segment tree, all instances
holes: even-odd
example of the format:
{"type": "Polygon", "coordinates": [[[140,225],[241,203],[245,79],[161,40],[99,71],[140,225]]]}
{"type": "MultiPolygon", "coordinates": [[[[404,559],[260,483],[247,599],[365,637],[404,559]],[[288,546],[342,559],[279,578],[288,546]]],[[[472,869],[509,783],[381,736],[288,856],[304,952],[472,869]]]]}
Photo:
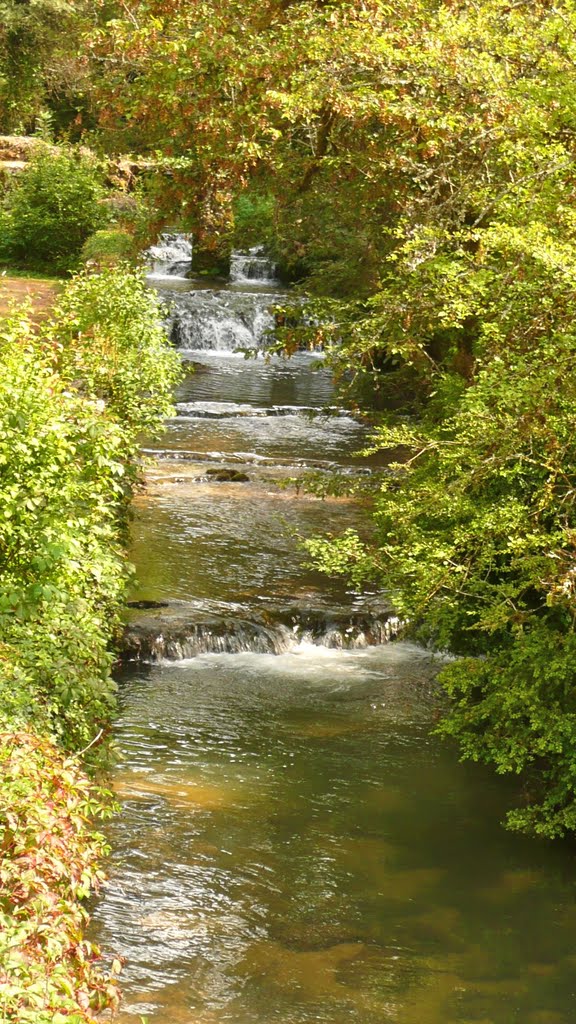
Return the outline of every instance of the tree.
{"type": "Polygon", "coordinates": [[[3,133],[33,131],[38,125],[38,118],[43,116],[56,129],[68,129],[85,107],[83,95],[87,87],[87,79],[79,52],[81,37],[89,22],[90,7],[86,2],[74,3],[66,0],[0,0],[0,129],[3,133]]]}

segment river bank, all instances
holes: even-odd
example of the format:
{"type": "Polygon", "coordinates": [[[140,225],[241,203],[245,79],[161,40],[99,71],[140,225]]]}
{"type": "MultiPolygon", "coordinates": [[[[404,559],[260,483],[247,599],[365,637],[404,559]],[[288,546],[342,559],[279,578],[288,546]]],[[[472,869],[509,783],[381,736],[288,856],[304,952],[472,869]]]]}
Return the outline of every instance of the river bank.
{"type": "Polygon", "coordinates": [[[105,841],[95,829],[95,819],[110,812],[110,797],[91,781],[104,749],[102,745],[116,703],[110,649],[117,632],[126,583],[124,542],[127,507],[137,479],[138,435],[165,417],[179,368],[162,332],[156,305],[138,276],[119,271],[76,278],[65,288],[50,316],[32,317],[21,307],[3,318],[0,379],[2,548],[0,586],[0,822],[3,859],[0,888],[2,918],[0,988],[2,1020],[46,1024],[73,1019],[90,1024],[98,1012],[117,1005],[116,966],[103,972],[97,950],[83,936],[86,897],[99,885],[105,841]]]}

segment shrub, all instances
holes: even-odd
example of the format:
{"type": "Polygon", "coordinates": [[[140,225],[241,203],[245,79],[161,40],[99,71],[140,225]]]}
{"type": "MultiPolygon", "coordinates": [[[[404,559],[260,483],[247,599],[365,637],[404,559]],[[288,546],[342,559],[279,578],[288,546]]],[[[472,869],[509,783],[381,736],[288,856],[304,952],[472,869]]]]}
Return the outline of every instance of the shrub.
{"type": "Polygon", "coordinates": [[[52,319],[33,329],[25,309],[5,319],[0,332],[0,805],[0,963],[1,1021],[23,1024],[95,1024],[102,1011],[117,1007],[117,961],[110,976],[98,968],[99,951],[81,936],[87,917],[83,902],[103,878],[98,863],[107,850],[103,837],[93,830],[92,820],[110,811],[110,795],[95,788],[80,767],[80,757],[98,763],[99,739],[105,734],[115,705],[110,653],[126,578],[123,535],[127,502],[136,476],[134,462],[139,432],[156,428],[166,413],[180,363],[162,331],[157,303],[139,277],[122,268],[70,282],[52,319]],[[67,758],[58,747],[82,753],[67,758]]]}
{"type": "Polygon", "coordinates": [[[18,178],[8,196],[7,205],[12,227],[11,256],[17,263],[34,268],[48,267],[59,272],[66,272],[77,268],[82,246],[90,234],[104,222],[106,214],[99,201],[103,194],[99,169],[94,160],[71,149],[36,152],[29,165],[18,178]]]}
{"type": "Polygon", "coordinates": [[[109,230],[102,229],[97,231],[86,240],[82,248],[81,256],[82,262],[100,268],[116,265],[120,262],[130,260],[134,255],[134,241],[131,235],[127,232],[119,229],[109,230]]]}
{"type": "Polygon", "coordinates": [[[91,740],[100,722],[108,720],[114,703],[107,646],[124,583],[122,552],[116,533],[116,520],[123,498],[125,447],[121,429],[107,418],[103,409],[66,387],[53,370],[54,352],[40,342],[30,343],[31,327],[24,315],[6,321],[0,346],[0,461],[3,467],[0,483],[0,625],[3,655],[0,662],[0,713],[5,726],[33,722],[51,732],[67,746],[78,747],[91,740]]]}
{"type": "Polygon", "coordinates": [[[68,382],[92,400],[104,402],[107,410],[122,427],[125,439],[134,446],[143,431],[152,432],[171,411],[173,389],[181,373],[180,359],[167,340],[157,301],[145,284],[144,277],[126,266],[105,269],[98,275],[83,274],[76,277],[67,288],[56,310],[50,336],[59,349],[58,368],[63,380],[68,382]]]}
{"type": "MultiPolygon", "coordinates": [[[[327,572],[349,575],[358,586],[375,582],[387,590],[399,614],[411,622],[413,635],[464,658],[444,666],[439,678],[452,700],[439,731],[458,740],[463,756],[494,765],[499,773],[518,775],[522,782],[522,804],[507,815],[508,827],[550,839],[576,832],[576,647],[575,628],[576,566],[576,437],[574,430],[576,407],[576,333],[567,332],[544,337],[525,352],[504,352],[478,368],[473,384],[456,399],[453,414],[438,423],[432,419],[377,428],[373,450],[404,451],[404,461],[383,478],[374,497],[375,540],[365,543],[352,530],[335,540],[310,540],[307,547],[327,572]]],[[[501,301],[511,305],[511,287],[506,288],[501,301]]]]}
{"type": "Polygon", "coordinates": [[[160,325],[157,304],[140,279],[124,270],[75,279],[67,288],[51,323],[44,323],[35,337],[25,313],[6,319],[0,340],[0,617],[0,714],[6,725],[35,722],[73,750],[85,745],[109,718],[114,704],[114,689],[109,676],[111,657],[107,650],[114,632],[126,577],[122,539],[127,504],[136,475],[134,463],[140,432],[156,427],[170,410],[171,389],[179,371],[179,362],[160,325]]]}
{"type": "Polygon", "coordinates": [[[23,1024],[57,1024],[75,1020],[79,1024],[91,1024],[103,1009],[117,1009],[118,993],[114,975],[106,976],[98,967],[99,950],[81,937],[88,916],[81,902],[98,887],[103,877],[98,862],[108,850],[102,835],[93,831],[90,819],[110,813],[110,799],[90,784],[73,759],[63,757],[50,742],[28,733],[0,734],[0,831],[3,857],[0,872],[0,987],[2,994],[2,1021],[23,1024]]]}

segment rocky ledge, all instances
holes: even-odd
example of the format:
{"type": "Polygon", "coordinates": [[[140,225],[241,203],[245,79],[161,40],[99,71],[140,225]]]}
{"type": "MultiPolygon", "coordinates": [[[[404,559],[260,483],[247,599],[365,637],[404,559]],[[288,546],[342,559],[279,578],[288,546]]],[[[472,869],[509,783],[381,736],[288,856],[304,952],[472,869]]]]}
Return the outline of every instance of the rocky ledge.
{"type": "Polygon", "coordinates": [[[119,656],[122,663],[151,663],[163,660],[179,660],[205,653],[238,653],[244,651],[280,654],[303,642],[343,649],[361,648],[385,643],[397,636],[400,623],[390,606],[379,600],[352,607],[329,607],[323,604],[296,602],[257,609],[237,605],[221,606],[179,601],[153,602],[135,602],[130,609],[130,620],[125,627],[119,656]]]}

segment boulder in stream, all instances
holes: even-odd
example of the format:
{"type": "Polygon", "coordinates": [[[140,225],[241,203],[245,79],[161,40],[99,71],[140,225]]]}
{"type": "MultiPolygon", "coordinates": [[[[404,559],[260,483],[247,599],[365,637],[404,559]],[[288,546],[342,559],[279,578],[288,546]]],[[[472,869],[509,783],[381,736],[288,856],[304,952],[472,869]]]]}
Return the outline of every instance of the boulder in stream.
{"type": "Polygon", "coordinates": [[[221,482],[242,483],[249,482],[250,478],[247,474],[241,471],[230,468],[208,468],[202,476],[196,479],[205,480],[207,479],[212,482],[221,482]]]}

